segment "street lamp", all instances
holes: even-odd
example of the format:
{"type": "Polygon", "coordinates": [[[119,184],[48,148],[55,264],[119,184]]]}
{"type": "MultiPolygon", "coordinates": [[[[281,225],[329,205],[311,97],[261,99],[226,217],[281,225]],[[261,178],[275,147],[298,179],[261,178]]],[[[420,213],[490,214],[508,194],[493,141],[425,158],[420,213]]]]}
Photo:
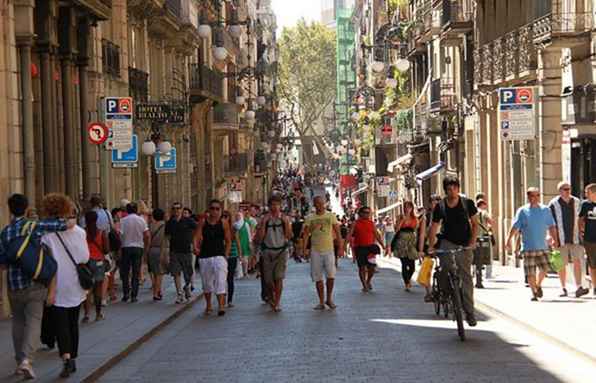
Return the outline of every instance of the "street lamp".
{"type": "Polygon", "coordinates": [[[215,46],[213,49],[214,58],[218,61],[223,61],[227,58],[228,54],[228,53],[225,47],[221,46],[215,46]]]}
{"type": "Polygon", "coordinates": [[[410,66],[410,61],[404,58],[401,58],[396,61],[395,66],[400,72],[404,72],[409,70],[410,66]]]}
{"type": "Polygon", "coordinates": [[[151,156],[151,155],[155,154],[156,150],[156,144],[152,141],[145,141],[142,145],[142,153],[147,156],[151,156]]]}
{"type": "Polygon", "coordinates": [[[170,152],[172,148],[172,146],[170,142],[166,141],[159,142],[158,149],[161,154],[166,154],[170,152]]]}
{"type": "Polygon", "coordinates": [[[245,117],[247,121],[255,121],[256,115],[256,113],[252,110],[247,110],[245,113],[245,117]]]}
{"type": "Polygon", "coordinates": [[[374,61],[371,66],[371,67],[374,73],[380,73],[384,71],[385,65],[383,62],[379,61],[374,61]]]}
{"type": "Polygon", "coordinates": [[[261,106],[265,105],[267,101],[265,96],[261,95],[259,95],[256,99],[257,104],[261,106]]]}

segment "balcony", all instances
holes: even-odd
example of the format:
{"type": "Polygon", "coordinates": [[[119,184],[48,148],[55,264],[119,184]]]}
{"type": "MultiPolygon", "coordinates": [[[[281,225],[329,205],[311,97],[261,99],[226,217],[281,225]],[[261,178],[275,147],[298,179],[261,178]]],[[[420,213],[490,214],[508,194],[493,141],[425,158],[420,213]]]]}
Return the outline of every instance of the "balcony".
{"type": "Polygon", "coordinates": [[[268,163],[267,156],[264,151],[260,150],[259,150],[255,153],[254,164],[254,171],[255,175],[263,174],[267,171],[268,163]]]}
{"type": "Polygon", "coordinates": [[[238,106],[233,103],[222,103],[215,106],[213,110],[213,123],[214,121],[213,130],[237,131],[239,128],[239,123],[238,106]]]}
{"type": "Polygon", "coordinates": [[[129,87],[129,93],[131,97],[133,97],[134,101],[147,101],[148,95],[148,79],[149,75],[147,72],[134,68],[128,67],[129,87]]]}
{"type": "Polygon", "coordinates": [[[224,30],[222,34],[223,34],[223,40],[224,46],[226,49],[229,55],[236,57],[240,55],[240,49],[239,40],[231,35],[229,31],[225,30],[224,30]]]}
{"type": "Polygon", "coordinates": [[[551,45],[554,47],[573,47],[585,43],[590,37],[591,30],[594,26],[594,16],[589,12],[573,12],[567,13],[553,12],[534,21],[532,25],[534,44],[551,45]]]}
{"type": "Polygon", "coordinates": [[[224,77],[219,71],[213,70],[202,64],[190,64],[190,91],[191,101],[196,102],[201,102],[207,99],[213,100],[219,103],[223,102],[224,90],[223,92],[224,87],[223,83],[224,77]]]}
{"type": "Polygon", "coordinates": [[[172,14],[178,18],[182,17],[181,16],[182,5],[181,4],[182,0],[166,0],[165,2],[165,6],[167,10],[169,10],[172,14]]]}
{"type": "Polygon", "coordinates": [[[224,176],[228,177],[232,177],[245,176],[248,171],[249,159],[249,153],[236,153],[228,156],[224,156],[224,176]]]}
{"type": "Polygon", "coordinates": [[[472,32],[473,27],[473,17],[472,6],[470,2],[466,0],[442,0],[442,15],[441,20],[442,28],[444,33],[458,35],[456,34],[472,32]]]}
{"type": "Polygon", "coordinates": [[[99,20],[106,20],[112,17],[112,0],[77,0],[74,2],[81,6],[93,14],[98,17],[99,20]]]}
{"type": "Polygon", "coordinates": [[[444,77],[439,79],[434,80],[431,82],[430,107],[430,112],[448,112],[454,110],[456,102],[455,88],[453,78],[448,78],[444,77]]]}
{"type": "Polygon", "coordinates": [[[121,76],[120,71],[120,47],[108,40],[102,39],[102,65],[104,73],[118,78],[121,76]]]}

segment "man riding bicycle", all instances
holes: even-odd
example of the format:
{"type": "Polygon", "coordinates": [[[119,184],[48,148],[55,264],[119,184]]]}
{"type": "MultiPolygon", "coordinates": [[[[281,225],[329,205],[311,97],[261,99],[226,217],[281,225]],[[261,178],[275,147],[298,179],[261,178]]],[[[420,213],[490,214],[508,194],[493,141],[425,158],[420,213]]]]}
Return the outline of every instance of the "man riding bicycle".
{"type": "MultiPolygon", "coordinates": [[[[432,214],[433,220],[429,235],[429,249],[437,248],[437,232],[441,226],[441,231],[438,237],[438,248],[442,250],[449,250],[464,247],[462,254],[457,254],[455,259],[459,276],[462,282],[463,302],[463,307],[468,324],[473,327],[477,324],[474,313],[473,282],[471,268],[474,257],[473,250],[475,248],[478,230],[478,224],[477,209],[473,201],[460,195],[460,183],[457,178],[449,176],[443,180],[443,187],[446,197],[437,204],[432,214]]],[[[441,266],[446,270],[452,265],[444,265],[448,258],[441,258],[441,266]]]]}

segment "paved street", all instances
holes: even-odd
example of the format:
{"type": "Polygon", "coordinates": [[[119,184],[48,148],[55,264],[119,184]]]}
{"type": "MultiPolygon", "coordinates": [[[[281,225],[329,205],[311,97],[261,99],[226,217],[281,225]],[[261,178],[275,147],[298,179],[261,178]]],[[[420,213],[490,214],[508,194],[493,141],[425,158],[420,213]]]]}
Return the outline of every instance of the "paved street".
{"type": "Polygon", "coordinates": [[[410,294],[401,291],[400,274],[389,268],[384,268],[375,280],[373,293],[361,294],[354,268],[349,260],[343,260],[338,277],[337,311],[318,312],[311,310],[316,298],[308,275],[308,265],[290,265],[284,298],[284,312],[276,315],[258,301],[258,283],[253,280],[239,281],[236,305],[224,318],[201,316],[202,305],[196,305],[158,335],[113,368],[100,380],[104,382],[270,382],[357,381],[480,382],[591,382],[596,370],[594,362],[548,342],[505,319],[480,315],[478,328],[468,331],[468,339],[464,344],[458,340],[453,322],[437,319],[430,306],[422,303],[423,289],[417,288],[410,294]]]}

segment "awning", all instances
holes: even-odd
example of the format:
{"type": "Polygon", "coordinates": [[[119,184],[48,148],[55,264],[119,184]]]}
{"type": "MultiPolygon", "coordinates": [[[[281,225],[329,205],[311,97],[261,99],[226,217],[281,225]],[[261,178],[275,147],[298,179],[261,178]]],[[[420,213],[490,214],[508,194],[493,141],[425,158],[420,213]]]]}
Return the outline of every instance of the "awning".
{"type": "Polygon", "coordinates": [[[439,162],[439,163],[428,169],[416,175],[416,180],[419,184],[426,180],[430,178],[435,174],[444,168],[444,166],[445,166],[443,162],[439,162]]]}
{"type": "Polygon", "coordinates": [[[352,196],[354,196],[361,193],[365,192],[369,187],[368,185],[367,185],[363,187],[356,190],[357,191],[352,192],[352,196]]]}
{"type": "Polygon", "coordinates": [[[401,164],[408,162],[413,158],[412,154],[407,154],[403,156],[402,156],[388,164],[387,169],[388,172],[393,172],[393,169],[401,164]]]}
{"type": "Polygon", "coordinates": [[[401,202],[398,202],[377,211],[377,216],[383,214],[392,210],[396,208],[401,205],[401,202]]]}

